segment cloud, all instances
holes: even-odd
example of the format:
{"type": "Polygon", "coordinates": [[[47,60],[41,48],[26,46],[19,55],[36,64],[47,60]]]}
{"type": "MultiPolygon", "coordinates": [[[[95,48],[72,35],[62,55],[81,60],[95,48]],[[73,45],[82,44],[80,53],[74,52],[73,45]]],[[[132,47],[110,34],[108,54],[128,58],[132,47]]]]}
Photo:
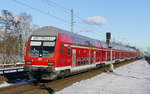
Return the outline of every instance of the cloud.
{"type": "Polygon", "coordinates": [[[83,22],[89,24],[93,24],[100,25],[108,23],[107,22],[107,21],[104,17],[98,16],[94,16],[92,17],[88,17],[84,19],[82,19],[83,22]]]}

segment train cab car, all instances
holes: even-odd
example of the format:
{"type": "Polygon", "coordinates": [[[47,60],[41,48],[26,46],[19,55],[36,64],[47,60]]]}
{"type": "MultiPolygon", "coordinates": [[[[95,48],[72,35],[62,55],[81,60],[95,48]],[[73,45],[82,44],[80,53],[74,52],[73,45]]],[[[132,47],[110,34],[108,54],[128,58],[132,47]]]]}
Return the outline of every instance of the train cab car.
{"type": "Polygon", "coordinates": [[[25,71],[28,71],[31,76],[38,78],[53,79],[59,76],[66,75],[67,75],[73,72],[77,72],[82,70],[89,69],[96,66],[96,64],[99,64],[101,60],[101,53],[99,49],[101,49],[101,45],[100,41],[96,40],[66,31],[54,27],[48,26],[46,27],[40,28],[34,31],[28,41],[26,49],[25,61],[25,65],[24,67],[25,71]]]}
{"type": "MultiPolygon", "coordinates": [[[[33,76],[37,78],[41,78],[41,75],[47,77],[47,75],[43,75],[43,74],[47,74],[49,75],[53,73],[54,67],[54,66],[58,65],[56,63],[57,50],[59,45],[59,41],[57,44],[56,42],[58,41],[58,37],[56,33],[55,32],[53,33],[54,32],[49,32],[46,30],[42,30],[42,33],[40,29],[39,29],[35,32],[33,32],[33,33],[29,39],[28,43],[27,43],[25,59],[25,65],[24,67],[25,71],[31,72],[29,73],[31,74],[30,77],[32,75],[33,76]],[[50,74],[47,72],[51,71],[51,73],[50,74]]],[[[50,77],[54,78],[56,76],[54,75],[50,77]]]]}

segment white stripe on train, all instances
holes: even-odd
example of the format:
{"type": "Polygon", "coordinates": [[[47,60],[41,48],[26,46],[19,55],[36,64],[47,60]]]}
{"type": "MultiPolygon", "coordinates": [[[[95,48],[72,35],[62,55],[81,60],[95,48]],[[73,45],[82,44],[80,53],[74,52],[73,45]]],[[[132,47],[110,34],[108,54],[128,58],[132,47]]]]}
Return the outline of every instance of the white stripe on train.
{"type": "MultiPolygon", "coordinates": [[[[95,68],[97,64],[103,64],[107,65],[111,63],[111,61],[105,61],[103,62],[98,62],[91,64],[80,66],[71,66],[59,67],[55,67],[55,71],[67,70],[68,69],[72,72],[76,72],[88,69],[95,68]]],[[[34,67],[48,67],[50,66],[38,65],[31,65],[34,67]]],[[[118,61],[122,61],[127,60],[127,57],[126,59],[117,59],[119,60],[118,61]]],[[[113,60],[112,63],[116,63],[114,62],[117,61],[118,60],[114,60],[113,60]]],[[[133,58],[128,58],[128,59],[132,59],[133,58]]]]}

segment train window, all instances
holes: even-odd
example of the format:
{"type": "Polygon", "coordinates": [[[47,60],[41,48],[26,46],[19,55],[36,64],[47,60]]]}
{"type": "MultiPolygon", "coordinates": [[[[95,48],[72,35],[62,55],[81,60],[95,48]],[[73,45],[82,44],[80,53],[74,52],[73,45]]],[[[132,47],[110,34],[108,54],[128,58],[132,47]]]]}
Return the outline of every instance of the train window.
{"type": "Polygon", "coordinates": [[[86,58],[84,58],[84,64],[86,64],[86,58]]]}
{"type": "Polygon", "coordinates": [[[102,56],[105,56],[106,54],[106,52],[104,50],[102,53],[102,56]]]}
{"type": "Polygon", "coordinates": [[[29,55],[35,57],[53,57],[54,55],[54,51],[56,43],[56,37],[55,36],[49,37],[47,37],[43,36],[45,37],[37,36],[32,36],[30,42],[30,44],[29,55]]]}
{"type": "Polygon", "coordinates": [[[99,55],[99,51],[96,51],[96,55],[98,56],[99,55]]]}
{"type": "Polygon", "coordinates": [[[88,58],[86,58],[86,62],[88,65],[88,58]]]}
{"type": "Polygon", "coordinates": [[[107,61],[110,61],[110,56],[108,56],[107,59],[107,61]]]}
{"type": "Polygon", "coordinates": [[[78,58],[78,63],[79,67],[81,64],[81,60],[82,59],[78,58]]]}
{"type": "Polygon", "coordinates": [[[89,61],[91,61],[88,63],[92,64],[92,58],[91,56],[89,61]]]}
{"type": "Polygon", "coordinates": [[[68,46],[68,55],[71,55],[71,48],[72,47],[68,46]]]}
{"type": "Polygon", "coordinates": [[[82,58],[82,65],[84,65],[84,58],[82,58]]]}
{"type": "Polygon", "coordinates": [[[80,58],[80,65],[84,64],[82,62],[82,58],[80,58]]]}
{"type": "Polygon", "coordinates": [[[30,43],[30,47],[29,52],[30,56],[41,57],[53,57],[54,54],[55,42],[45,41],[31,41],[30,43]]]}
{"type": "Polygon", "coordinates": [[[42,53],[43,57],[52,57],[54,53],[55,43],[56,42],[45,42],[44,40],[42,47],[42,53]]]}

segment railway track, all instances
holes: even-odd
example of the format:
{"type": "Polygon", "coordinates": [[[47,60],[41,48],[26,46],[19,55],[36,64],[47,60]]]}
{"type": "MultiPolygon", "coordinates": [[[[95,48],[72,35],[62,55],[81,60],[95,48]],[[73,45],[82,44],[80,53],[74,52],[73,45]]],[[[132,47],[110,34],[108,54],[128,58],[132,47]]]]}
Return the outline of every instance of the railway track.
{"type": "MultiPolygon", "coordinates": [[[[23,66],[19,66],[19,67],[8,67],[12,64],[10,64],[9,65],[7,64],[7,66],[6,65],[2,65],[5,66],[4,68],[0,68],[0,82],[3,82],[3,81],[11,81],[18,78],[25,78],[25,74],[26,74],[25,71],[23,70],[23,66]],[[19,75],[22,74],[22,75],[19,75]],[[6,68],[5,68],[6,67],[6,68]]],[[[0,67],[2,66],[1,64],[0,67]]]]}
{"type": "MultiPolygon", "coordinates": [[[[59,79],[51,81],[41,81],[37,83],[34,83],[30,82],[24,83],[17,85],[12,86],[3,88],[0,89],[0,94],[35,94],[35,92],[39,94],[53,94],[53,92],[58,91],[71,85],[76,82],[80,82],[79,81],[88,79],[102,73],[107,71],[109,67],[107,66],[105,66],[105,67],[97,69],[92,69],[94,70],[87,71],[83,73],[77,74],[70,76],[67,77],[62,79],[59,79]]],[[[115,64],[114,67],[116,68],[122,66],[126,64],[130,64],[128,63],[132,62],[136,60],[128,60],[130,61],[125,61],[118,64],[115,64]]]]}
{"type": "Polygon", "coordinates": [[[20,72],[7,73],[0,75],[0,82],[8,81],[6,82],[10,83],[14,83],[14,84],[18,82],[20,81],[18,80],[22,81],[20,80],[26,80],[24,79],[29,80],[27,73],[24,71],[22,71],[20,72]]]}

